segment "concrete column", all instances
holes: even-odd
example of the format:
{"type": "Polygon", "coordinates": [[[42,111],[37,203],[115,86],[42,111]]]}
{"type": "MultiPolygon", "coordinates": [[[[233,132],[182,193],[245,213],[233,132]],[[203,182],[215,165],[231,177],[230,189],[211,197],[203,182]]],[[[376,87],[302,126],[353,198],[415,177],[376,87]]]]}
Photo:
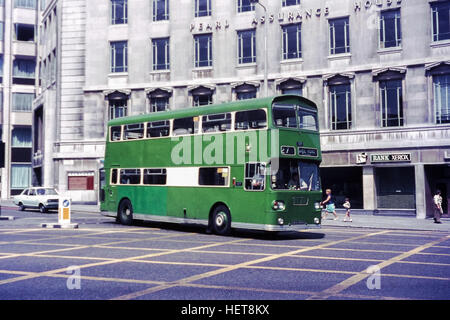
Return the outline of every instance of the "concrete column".
{"type": "Polygon", "coordinates": [[[416,214],[416,219],[426,219],[426,194],[425,189],[426,181],[424,165],[422,164],[415,164],[415,182],[416,214]]]}
{"type": "Polygon", "coordinates": [[[368,166],[364,166],[363,169],[363,191],[364,210],[375,210],[376,208],[376,189],[374,173],[374,167],[368,166]]]}

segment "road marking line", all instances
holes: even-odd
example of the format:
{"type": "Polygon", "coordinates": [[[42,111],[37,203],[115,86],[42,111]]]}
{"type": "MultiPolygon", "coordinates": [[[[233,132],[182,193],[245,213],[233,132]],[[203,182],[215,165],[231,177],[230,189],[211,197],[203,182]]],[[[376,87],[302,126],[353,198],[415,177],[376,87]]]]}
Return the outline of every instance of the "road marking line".
{"type": "MultiPolygon", "coordinates": [[[[216,243],[214,244],[210,244],[197,247],[180,249],[172,250],[165,252],[161,252],[148,254],[140,256],[124,258],[120,259],[104,261],[93,263],[86,264],[77,266],[81,269],[91,267],[100,266],[117,263],[124,262],[128,262],[137,259],[144,259],[150,257],[166,255],[171,253],[186,252],[196,249],[208,248],[218,246],[224,243],[216,243]]],[[[31,275],[26,275],[21,277],[17,277],[12,279],[7,279],[0,281],[0,285],[11,283],[19,281],[27,280],[38,277],[47,276],[53,274],[61,273],[66,271],[66,268],[60,268],[58,269],[50,270],[43,272],[38,273],[31,275]]],[[[246,239],[239,239],[226,242],[226,244],[244,241],[246,239]]],[[[179,234],[175,234],[174,236],[179,234]]]]}
{"type": "MultiPolygon", "coordinates": [[[[321,292],[317,295],[311,297],[308,299],[326,299],[331,296],[334,296],[339,293],[343,291],[353,285],[365,279],[371,275],[365,271],[359,273],[331,287],[321,292]]],[[[416,248],[406,252],[384,261],[376,265],[381,269],[404,259],[421,251],[432,246],[445,241],[450,238],[450,234],[440,239],[420,246],[416,248]]]]}
{"type": "Polygon", "coordinates": [[[220,269],[211,271],[181,279],[177,281],[170,285],[163,285],[147,289],[142,290],[131,294],[123,295],[113,299],[114,300],[127,300],[136,298],[145,295],[153,293],[158,291],[167,289],[182,284],[188,283],[213,276],[255,264],[269,261],[295,254],[312,250],[319,248],[330,246],[338,243],[357,240],[368,237],[380,234],[384,234],[390,232],[389,230],[386,230],[357,236],[345,239],[319,245],[308,248],[302,248],[297,250],[276,254],[269,256],[241,263],[220,269]]]}

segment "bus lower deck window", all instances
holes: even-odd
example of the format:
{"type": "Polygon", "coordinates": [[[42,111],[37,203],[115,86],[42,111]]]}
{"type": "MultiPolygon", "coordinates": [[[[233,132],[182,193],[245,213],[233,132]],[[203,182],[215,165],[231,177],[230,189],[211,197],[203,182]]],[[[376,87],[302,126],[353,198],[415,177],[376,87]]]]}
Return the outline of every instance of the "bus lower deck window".
{"type": "Polygon", "coordinates": [[[165,185],[167,180],[167,174],[166,169],[144,169],[143,182],[144,185],[165,185]]]}
{"type": "Polygon", "coordinates": [[[245,170],[245,189],[247,190],[251,190],[260,191],[264,190],[265,182],[265,164],[261,163],[246,163],[245,170]]]}
{"type": "Polygon", "coordinates": [[[125,185],[135,185],[140,184],[141,169],[121,169],[120,172],[120,184],[125,185]]]}
{"type": "Polygon", "coordinates": [[[111,172],[111,184],[117,184],[118,173],[118,169],[112,169],[111,172]]]}
{"type": "Polygon", "coordinates": [[[213,167],[211,168],[200,168],[199,171],[199,185],[204,186],[226,186],[228,183],[229,170],[225,167],[213,167]]]}
{"type": "Polygon", "coordinates": [[[239,130],[258,129],[265,128],[267,125],[267,119],[266,112],[261,109],[257,110],[252,110],[246,111],[236,112],[235,121],[235,130],[239,130]]]}
{"type": "Polygon", "coordinates": [[[147,125],[147,138],[150,138],[165,137],[169,136],[170,130],[170,121],[166,120],[167,121],[163,121],[149,122],[147,125]]]}

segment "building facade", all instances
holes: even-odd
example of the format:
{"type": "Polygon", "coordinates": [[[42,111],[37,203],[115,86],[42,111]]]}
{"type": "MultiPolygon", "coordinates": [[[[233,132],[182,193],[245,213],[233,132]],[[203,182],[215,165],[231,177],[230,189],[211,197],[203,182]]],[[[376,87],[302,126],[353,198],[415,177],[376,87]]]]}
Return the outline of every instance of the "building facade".
{"type": "Polygon", "coordinates": [[[37,6],[37,0],[0,0],[0,7],[0,126],[0,132],[1,140],[4,144],[4,153],[0,154],[0,162],[4,165],[0,169],[0,179],[1,183],[0,198],[6,198],[18,194],[31,184],[32,140],[32,103],[35,98],[36,88],[35,76],[36,72],[36,49],[37,29],[36,31],[38,13],[37,6]]]}
{"type": "Polygon", "coordinates": [[[316,102],[319,108],[323,157],[321,186],[333,189],[339,203],[345,197],[350,197],[353,207],[371,212],[411,214],[423,219],[432,213],[431,194],[438,188],[442,190],[446,211],[450,192],[450,1],[402,0],[282,0],[264,1],[267,11],[247,0],[128,0],[55,0],[46,2],[40,18],[39,66],[41,87],[33,109],[34,128],[33,179],[34,184],[52,185],[71,194],[74,201],[96,202],[98,198],[98,170],[102,165],[107,120],[117,117],[175,109],[263,96],[263,74],[267,66],[269,95],[293,93],[302,95],[316,102]],[[268,66],[264,65],[264,24],[268,30],[268,66]]]}

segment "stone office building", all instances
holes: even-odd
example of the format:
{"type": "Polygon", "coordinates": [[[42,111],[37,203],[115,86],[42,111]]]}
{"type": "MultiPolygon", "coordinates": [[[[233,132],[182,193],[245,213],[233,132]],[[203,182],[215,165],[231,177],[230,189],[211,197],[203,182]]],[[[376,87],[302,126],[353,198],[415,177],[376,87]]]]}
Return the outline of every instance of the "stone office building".
{"type": "Polygon", "coordinates": [[[290,93],[300,94],[316,102],[319,108],[323,155],[322,174],[323,188],[332,188],[338,200],[350,197],[354,207],[372,212],[415,214],[419,219],[431,214],[431,195],[437,187],[442,189],[446,211],[450,190],[450,1],[402,0],[260,0],[267,8],[267,13],[248,0],[96,0],[49,0],[40,18],[41,32],[40,61],[41,93],[34,103],[34,183],[52,185],[71,194],[75,201],[96,201],[98,197],[98,170],[102,163],[107,120],[118,117],[264,96],[262,88],[264,68],[268,67],[270,95],[290,93]],[[264,24],[268,24],[268,66],[264,65],[264,24]]]}
{"type": "Polygon", "coordinates": [[[38,11],[37,0],[0,0],[0,138],[3,146],[0,151],[0,179],[1,183],[0,198],[4,199],[22,192],[24,188],[28,187],[31,181],[32,143],[32,105],[35,98],[36,85],[35,81],[36,59],[37,48],[36,43],[36,30],[38,11]]]}

